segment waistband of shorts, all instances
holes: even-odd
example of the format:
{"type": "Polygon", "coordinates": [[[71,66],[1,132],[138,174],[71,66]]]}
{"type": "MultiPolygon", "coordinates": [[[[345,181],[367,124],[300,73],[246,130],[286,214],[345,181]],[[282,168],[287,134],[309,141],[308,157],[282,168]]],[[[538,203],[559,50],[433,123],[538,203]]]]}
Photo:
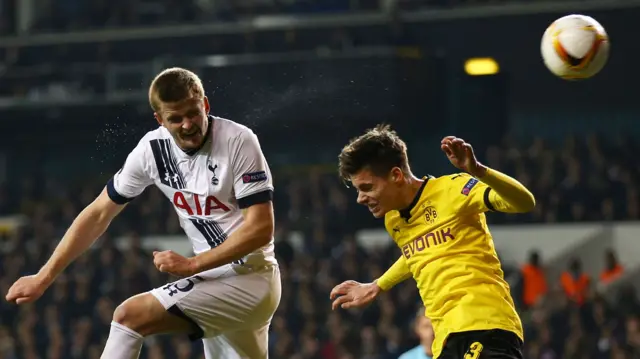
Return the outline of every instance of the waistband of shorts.
{"type": "Polygon", "coordinates": [[[523,345],[522,339],[515,333],[511,331],[500,329],[489,329],[487,330],[479,330],[458,332],[454,332],[449,334],[447,340],[458,338],[475,338],[479,336],[491,336],[498,337],[504,340],[512,343],[519,346],[523,345]]]}

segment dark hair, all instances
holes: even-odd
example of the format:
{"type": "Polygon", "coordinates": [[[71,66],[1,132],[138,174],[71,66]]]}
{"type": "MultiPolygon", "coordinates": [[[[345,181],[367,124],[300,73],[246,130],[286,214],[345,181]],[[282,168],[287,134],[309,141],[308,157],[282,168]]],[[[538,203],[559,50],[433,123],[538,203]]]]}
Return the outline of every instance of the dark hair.
{"type": "Polygon", "coordinates": [[[582,263],[580,259],[576,257],[575,257],[571,259],[569,265],[569,269],[573,271],[581,271],[582,269],[582,263]]]}
{"type": "Polygon", "coordinates": [[[351,176],[366,168],[372,171],[374,175],[384,177],[395,167],[399,167],[404,173],[409,173],[409,168],[406,144],[389,125],[381,124],[373,128],[368,130],[362,135],[351,140],[342,150],[339,156],[339,172],[340,176],[345,183],[349,182],[351,176]]]}
{"type": "Polygon", "coordinates": [[[194,73],[188,70],[181,68],[175,67],[166,69],[157,75],[152,82],[149,91],[149,101],[150,105],[154,111],[159,111],[160,102],[178,102],[191,96],[204,97],[204,91],[202,83],[199,77],[194,73]]]}
{"type": "Polygon", "coordinates": [[[530,264],[539,265],[540,259],[540,255],[538,251],[537,250],[533,250],[529,252],[529,260],[530,264]]]}

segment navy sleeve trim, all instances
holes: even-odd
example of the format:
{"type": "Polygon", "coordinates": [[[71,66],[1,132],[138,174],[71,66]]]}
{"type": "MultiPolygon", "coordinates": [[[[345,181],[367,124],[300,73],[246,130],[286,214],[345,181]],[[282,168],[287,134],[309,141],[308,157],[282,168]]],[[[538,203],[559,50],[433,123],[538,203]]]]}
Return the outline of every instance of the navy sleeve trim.
{"type": "Polygon", "coordinates": [[[485,206],[491,211],[495,212],[497,211],[493,205],[490,201],[490,196],[489,196],[491,189],[492,188],[488,187],[485,190],[484,195],[483,197],[485,206]]]}
{"type": "Polygon", "coordinates": [[[268,202],[273,200],[273,190],[266,190],[261,192],[260,192],[238,199],[238,204],[241,209],[245,209],[249,207],[254,205],[268,202]]]}
{"type": "Polygon", "coordinates": [[[107,189],[107,193],[109,197],[113,202],[117,204],[122,205],[126,204],[133,200],[135,198],[129,198],[125,197],[118,193],[116,189],[115,188],[114,180],[112,177],[107,183],[106,187],[107,189]]]}

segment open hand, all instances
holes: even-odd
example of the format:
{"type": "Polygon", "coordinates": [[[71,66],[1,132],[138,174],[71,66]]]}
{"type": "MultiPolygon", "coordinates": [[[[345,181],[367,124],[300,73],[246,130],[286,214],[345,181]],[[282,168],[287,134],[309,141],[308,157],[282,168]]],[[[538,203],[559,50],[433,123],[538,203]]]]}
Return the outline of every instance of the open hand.
{"type": "Polygon", "coordinates": [[[48,287],[48,284],[37,275],[32,275],[19,278],[10,288],[6,296],[6,300],[9,302],[13,302],[19,305],[33,302],[40,298],[48,287]]]}
{"type": "Polygon", "coordinates": [[[332,311],[339,307],[344,309],[364,307],[374,300],[382,290],[375,282],[363,284],[352,280],[348,280],[334,287],[330,294],[330,299],[333,300],[332,307],[332,311]]]}
{"type": "Polygon", "coordinates": [[[460,138],[453,136],[447,136],[441,140],[441,148],[445,153],[450,162],[457,168],[470,174],[475,177],[483,177],[486,173],[486,167],[479,163],[476,158],[471,145],[460,138]]]}
{"type": "Polygon", "coordinates": [[[160,272],[167,273],[180,277],[188,277],[197,274],[196,266],[192,258],[187,258],[170,250],[160,252],[156,251],[153,252],[153,263],[160,272]]]}

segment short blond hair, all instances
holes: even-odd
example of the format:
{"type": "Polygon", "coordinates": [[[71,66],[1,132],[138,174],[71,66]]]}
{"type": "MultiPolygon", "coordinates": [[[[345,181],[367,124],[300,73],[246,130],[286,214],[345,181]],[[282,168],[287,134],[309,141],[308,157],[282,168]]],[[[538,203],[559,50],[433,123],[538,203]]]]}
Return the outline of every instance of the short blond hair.
{"type": "Polygon", "coordinates": [[[164,102],[177,102],[185,99],[189,97],[204,97],[204,90],[201,79],[193,72],[183,68],[173,67],[164,70],[157,75],[152,82],[149,89],[149,102],[152,109],[157,112],[160,108],[160,104],[164,102]]]}

